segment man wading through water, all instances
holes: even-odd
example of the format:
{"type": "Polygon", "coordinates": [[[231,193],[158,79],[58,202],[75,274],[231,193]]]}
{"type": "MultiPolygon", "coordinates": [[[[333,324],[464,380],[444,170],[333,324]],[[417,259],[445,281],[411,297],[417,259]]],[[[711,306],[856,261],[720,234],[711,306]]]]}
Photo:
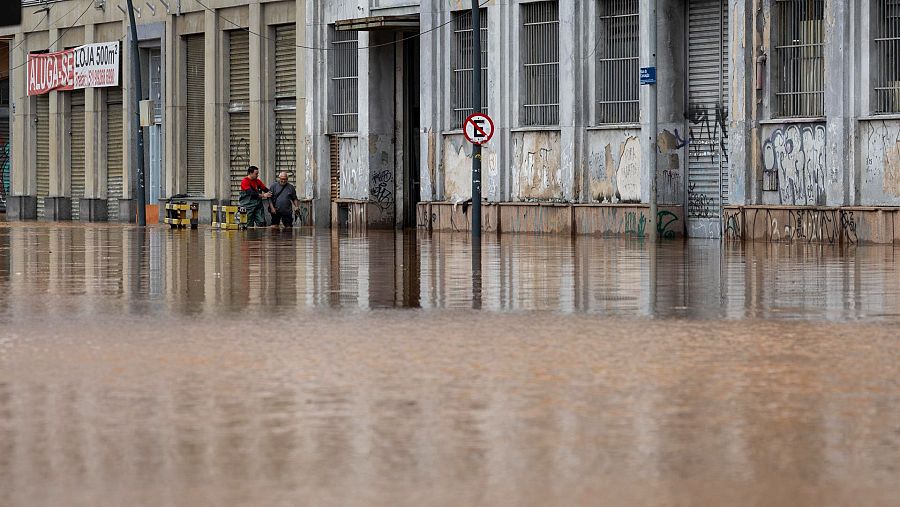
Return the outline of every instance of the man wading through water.
{"type": "Polygon", "coordinates": [[[271,188],[272,197],[269,204],[272,217],[272,227],[278,227],[279,223],[288,228],[292,227],[294,214],[299,206],[299,201],[296,194],[296,190],[294,186],[288,182],[288,175],[285,171],[278,174],[278,178],[271,188]]]}
{"type": "Polygon", "coordinates": [[[250,166],[247,171],[247,176],[241,182],[241,187],[239,205],[245,208],[247,215],[247,226],[251,227],[266,226],[265,217],[262,199],[269,199],[272,194],[259,178],[259,169],[254,166],[250,166]]]}

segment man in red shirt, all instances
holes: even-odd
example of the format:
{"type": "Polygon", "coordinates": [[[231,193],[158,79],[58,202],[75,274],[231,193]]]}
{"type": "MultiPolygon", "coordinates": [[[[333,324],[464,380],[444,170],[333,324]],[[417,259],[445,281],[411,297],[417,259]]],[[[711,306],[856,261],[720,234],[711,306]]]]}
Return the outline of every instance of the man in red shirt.
{"type": "Polygon", "coordinates": [[[262,200],[267,199],[271,197],[271,193],[259,178],[259,169],[254,166],[250,166],[247,171],[247,175],[241,182],[240,200],[239,204],[244,207],[248,218],[247,223],[248,227],[265,226],[265,218],[262,200]]]}

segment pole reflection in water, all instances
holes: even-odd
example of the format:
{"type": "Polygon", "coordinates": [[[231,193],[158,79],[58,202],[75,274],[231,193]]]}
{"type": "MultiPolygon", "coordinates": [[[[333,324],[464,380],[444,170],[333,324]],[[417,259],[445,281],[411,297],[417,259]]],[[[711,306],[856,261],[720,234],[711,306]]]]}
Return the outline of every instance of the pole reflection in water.
{"type": "Polygon", "coordinates": [[[764,505],[768,506],[893,505],[898,497],[900,356],[900,273],[895,248],[725,244],[703,241],[650,243],[589,237],[485,236],[475,245],[466,234],[370,232],[364,235],[312,230],[189,231],[114,225],[0,224],[0,491],[9,505],[240,505],[395,506],[764,505]]]}

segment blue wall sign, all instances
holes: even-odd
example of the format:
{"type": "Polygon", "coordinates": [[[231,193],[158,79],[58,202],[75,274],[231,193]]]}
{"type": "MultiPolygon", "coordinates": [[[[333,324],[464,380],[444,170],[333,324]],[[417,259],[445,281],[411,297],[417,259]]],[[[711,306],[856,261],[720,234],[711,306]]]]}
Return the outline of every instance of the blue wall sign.
{"type": "Polygon", "coordinates": [[[656,67],[641,67],[640,70],[640,84],[643,85],[657,84],[656,67]]]}

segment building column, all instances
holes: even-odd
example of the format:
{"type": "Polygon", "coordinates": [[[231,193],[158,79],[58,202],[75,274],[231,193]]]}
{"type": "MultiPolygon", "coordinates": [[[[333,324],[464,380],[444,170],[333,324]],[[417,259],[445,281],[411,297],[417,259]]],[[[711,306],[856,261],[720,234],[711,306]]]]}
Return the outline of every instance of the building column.
{"type": "Polygon", "coordinates": [[[7,213],[10,218],[21,219],[35,219],[37,215],[35,137],[36,112],[34,108],[34,98],[27,96],[27,69],[25,65],[28,51],[24,33],[18,32],[13,39],[16,49],[10,52],[10,68],[18,68],[10,74],[10,93],[12,109],[10,195],[7,200],[7,213]]]}
{"type": "Polygon", "coordinates": [[[753,200],[755,181],[753,166],[753,144],[752,140],[754,100],[754,92],[756,80],[752,22],[752,0],[729,0],[729,29],[730,67],[728,117],[728,140],[729,196],[730,204],[750,204],[753,200]]]}
{"type": "MultiPolygon", "coordinates": [[[[307,198],[312,198],[315,179],[311,167],[304,163],[306,159],[306,117],[307,97],[306,90],[307,56],[308,50],[298,48],[295,52],[296,64],[296,95],[295,142],[297,167],[295,176],[298,197],[302,199],[307,198]]],[[[297,45],[306,45],[306,0],[297,0],[295,8],[295,28],[296,32],[295,39],[297,45]]],[[[328,201],[330,195],[326,193],[324,197],[328,201]]],[[[313,220],[319,220],[317,216],[313,214],[313,220]]],[[[328,222],[327,215],[322,221],[328,222]]]]}
{"type": "Polygon", "coordinates": [[[824,51],[825,79],[824,100],[825,104],[826,128],[825,140],[826,144],[825,205],[834,206],[851,205],[850,191],[855,137],[852,130],[852,110],[850,97],[852,73],[844,70],[852,68],[851,53],[844,48],[851,48],[850,33],[851,29],[850,16],[851,8],[848,2],[826,2],[824,51]]]}
{"type": "Polygon", "coordinates": [[[582,46],[579,39],[583,25],[575,2],[559,2],[559,93],[560,163],[560,185],[562,192],[561,198],[566,202],[574,202],[576,198],[575,189],[575,172],[582,158],[578,148],[580,144],[576,138],[576,129],[581,122],[582,116],[576,109],[576,99],[578,87],[584,77],[583,73],[582,46]]]}
{"type": "MultiPolygon", "coordinates": [[[[67,94],[57,91],[50,91],[49,96],[49,195],[45,200],[45,218],[50,221],[71,220],[71,203],[69,194],[70,188],[71,170],[69,160],[71,148],[70,138],[68,134],[68,127],[67,94]]],[[[48,49],[52,52],[61,50],[60,33],[59,28],[50,28],[49,33],[49,39],[56,42],[48,49]]]]}
{"type": "Polygon", "coordinates": [[[186,191],[186,152],[184,148],[184,136],[186,120],[186,109],[184,104],[185,86],[184,74],[185,70],[183,45],[181,39],[176,30],[177,17],[173,14],[168,16],[166,23],[164,62],[165,73],[165,91],[166,89],[164,118],[165,144],[165,196],[172,196],[186,191]]]}
{"type": "MultiPolygon", "coordinates": [[[[80,216],[82,220],[92,221],[107,220],[106,193],[106,159],[107,139],[104,133],[105,105],[103,89],[99,88],[85,88],[85,193],[80,202],[80,216]]],[[[95,41],[95,24],[86,24],[84,30],[86,43],[91,43],[95,41]]]]}
{"type": "MultiPolygon", "coordinates": [[[[223,36],[219,29],[219,20],[216,13],[206,9],[204,13],[205,35],[204,39],[205,49],[205,67],[204,71],[206,78],[204,112],[205,116],[204,163],[205,167],[204,176],[205,198],[215,201],[228,198],[223,192],[227,176],[228,149],[224,149],[225,132],[222,126],[220,109],[225,107],[222,90],[227,85],[220,59],[224,57],[224,53],[221,49],[223,42],[223,36]]],[[[205,211],[201,209],[201,218],[205,211]]],[[[210,208],[207,212],[212,213],[210,208]]]]}
{"type": "MultiPolygon", "coordinates": [[[[269,54],[270,41],[257,36],[251,35],[249,39],[249,75],[251,76],[249,93],[250,105],[250,163],[261,168],[261,175],[266,182],[270,181],[273,162],[270,147],[271,132],[269,126],[273,105],[270,100],[272,93],[271,77],[272,75],[269,54]]],[[[262,16],[262,7],[257,0],[253,0],[249,7],[249,29],[253,32],[268,36],[268,30],[262,16]]]]}
{"type": "Polygon", "coordinates": [[[127,222],[135,222],[137,211],[135,193],[136,170],[135,157],[136,133],[132,127],[132,116],[140,113],[134,109],[133,99],[134,87],[132,76],[133,68],[132,53],[130,49],[131,39],[131,32],[127,17],[120,23],[126,36],[123,43],[120,60],[122,64],[121,76],[122,104],[124,130],[123,139],[124,146],[122,151],[125,158],[123,162],[122,196],[119,202],[119,217],[127,217],[127,222]]]}

